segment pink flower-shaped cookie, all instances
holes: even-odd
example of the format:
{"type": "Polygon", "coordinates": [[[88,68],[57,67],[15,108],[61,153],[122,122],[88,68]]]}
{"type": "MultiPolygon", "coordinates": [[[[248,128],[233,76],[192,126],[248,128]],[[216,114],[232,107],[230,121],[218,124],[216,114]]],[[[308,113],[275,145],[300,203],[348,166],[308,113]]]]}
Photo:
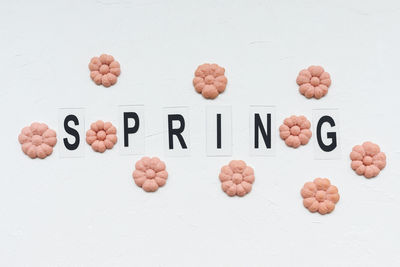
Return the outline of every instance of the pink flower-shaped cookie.
{"type": "Polygon", "coordinates": [[[37,157],[43,159],[52,154],[53,148],[57,142],[56,133],[54,130],[48,128],[47,124],[35,122],[29,126],[22,129],[18,139],[22,147],[23,152],[31,158],[33,159],[37,157]]]}
{"type": "Polygon", "coordinates": [[[214,99],[221,93],[225,90],[227,83],[227,79],[224,74],[226,70],[222,67],[221,67],[216,64],[210,64],[206,63],[199,66],[195,72],[195,77],[193,80],[193,84],[197,92],[202,94],[204,98],[210,99],[214,99]]]}
{"type": "Polygon", "coordinates": [[[222,184],[222,189],[227,195],[232,196],[238,195],[242,197],[251,191],[253,182],[255,181],[254,170],[249,166],[247,166],[245,162],[241,160],[233,160],[227,165],[222,167],[219,176],[219,178],[222,184]]]}
{"type": "Polygon", "coordinates": [[[310,130],[311,125],[309,120],[304,116],[297,116],[293,115],[285,119],[283,124],[279,128],[281,140],[282,138],[288,146],[295,148],[299,147],[300,145],[304,145],[308,143],[310,138],[311,138],[312,134],[310,130]]]}
{"type": "Polygon", "coordinates": [[[135,170],[133,173],[133,177],[135,182],[138,186],[143,188],[144,191],[149,192],[155,192],[158,188],[164,186],[168,177],[168,172],[166,171],[166,167],[165,163],[156,157],[151,158],[147,157],[144,157],[135,163],[135,170]]]}
{"type": "Polygon", "coordinates": [[[114,60],[113,56],[105,54],[103,54],[99,57],[93,57],[89,64],[89,68],[91,72],[90,75],[91,79],[98,85],[103,84],[103,86],[108,87],[115,84],[117,81],[117,77],[121,74],[120,66],[119,62],[114,60]]]}
{"type": "Polygon", "coordinates": [[[117,142],[116,129],[111,122],[104,122],[100,120],[91,124],[91,129],[88,130],[86,134],[86,139],[87,143],[91,146],[94,151],[102,153],[107,149],[112,149],[117,142]]]}
{"type": "Polygon", "coordinates": [[[331,81],[329,73],[325,72],[321,66],[311,66],[306,69],[301,70],[296,80],[297,84],[300,86],[299,89],[300,93],[304,95],[305,97],[310,98],[315,97],[317,100],[326,95],[331,84],[331,81]]]}
{"type": "Polygon", "coordinates": [[[377,176],[380,172],[386,165],[386,157],[385,153],[381,152],[379,146],[371,142],[367,141],[361,145],[357,145],[353,147],[351,154],[350,152],[350,157],[352,161],[351,164],[351,168],[359,175],[363,175],[367,178],[372,178],[377,176]]]}
{"type": "Polygon", "coordinates": [[[322,215],[332,212],[335,208],[335,204],[339,201],[340,196],[339,196],[337,187],[330,183],[329,179],[325,178],[316,178],[313,182],[309,182],[305,183],[301,191],[301,194],[303,198],[303,204],[310,212],[314,212],[318,211],[322,215]]]}

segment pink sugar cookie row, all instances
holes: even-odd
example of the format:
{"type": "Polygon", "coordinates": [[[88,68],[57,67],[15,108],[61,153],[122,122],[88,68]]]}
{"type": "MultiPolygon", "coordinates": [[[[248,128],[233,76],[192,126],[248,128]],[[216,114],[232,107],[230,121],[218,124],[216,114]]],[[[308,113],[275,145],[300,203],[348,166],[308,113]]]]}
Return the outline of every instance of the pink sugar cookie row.
{"type": "MultiPolygon", "coordinates": [[[[18,140],[21,145],[22,151],[32,159],[37,158],[43,159],[52,154],[53,148],[57,142],[56,132],[43,123],[34,122],[30,126],[24,127],[18,137],[18,140]]],[[[378,145],[368,141],[360,145],[354,146],[350,155],[351,163],[351,167],[358,175],[363,175],[367,178],[376,177],[386,165],[386,157],[385,153],[381,151],[378,145]]],[[[295,148],[308,143],[312,134],[310,130],[310,123],[305,116],[293,116],[285,119],[283,124],[279,128],[280,136],[288,146],[295,148]]],[[[117,142],[117,128],[110,122],[105,122],[99,120],[91,124],[90,128],[86,133],[86,142],[91,146],[94,151],[102,153],[109,149],[113,148],[117,142]]]]}
{"type": "MultiPolygon", "coordinates": [[[[330,183],[329,179],[325,178],[316,178],[314,181],[305,183],[301,191],[301,195],[303,198],[303,205],[311,212],[318,212],[323,215],[330,213],[334,210],[336,204],[339,200],[338,188],[330,183]]],[[[255,180],[254,169],[246,164],[243,160],[231,160],[229,164],[222,167],[219,176],[221,183],[221,188],[228,196],[232,197],[237,196],[242,197],[251,192],[255,180]]],[[[134,171],[132,175],[135,183],[146,192],[154,192],[166,184],[168,176],[165,163],[156,157],[151,158],[144,157],[136,162],[134,171]]]]}
{"type": "MultiPolygon", "coordinates": [[[[217,96],[225,91],[228,81],[225,75],[225,69],[217,64],[213,63],[205,63],[198,66],[194,73],[193,84],[195,91],[207,99],[215,99],[217,96]]],[[[312,98],[319,99],[326,95],[331,84],[331,78],[329,73],[325,71],[323,67],[313,65],[305,69],[301,70],[296,78],[296,82],[299,86],[299,92],[307,98],[312,98]]],[[[89,64],[90,76],[95,84],[109,87],[117,83],[118,76],[121,74],[121,67],[119,62],[115,60],[113,56],[107,54],[103,54],[98,57],[93,57],[89,64]]]]}
{"type": "MultiPolygon", "coordinates": [[[[305,183],[300,193],[303,198],[303,205],[311,212],[318,212],[322,215],[330,213],[334,210],[336,204],[339,200],[338,188],[330,183],[329,179],[325,178],[316,178],[314,181],[305,183]]],[[[222,167],[219,176],[222,190],[230,197],[238,196],[242,197],[251,192],[255,180],[254,169],[246,164],[243,160],[231,160],[229,164],[222,167]]],[[[150,158],[144,157],[135,163],[135,169],[132,175],[135,183],[146,192],[154,192],[166,184],[168,176],[165,163],[156,157],[150,158]]]]}
{"type": "MultiPolygon", "coordinates": [[[[312,182],[307,182],[301,190],[301,195],[303,198],[303,205],[311,212],[318,212],[323,215],[332,212],[340,198],[337,187],[330,184],[329,180],[325,178],[317,178],[312,182]]],[[[243,160],[231,160],[229,164],[222,167],[219,176],[221,183],[221,188],[228,196],[232,197],[237,196],[242,197],[251,192],[255,180],[254,169],[246,164],[243,160]]],[[[166,184],[168,176],[165,163],[156,157],[150,158],[144,157],[135,163],[135,169],[132,175],[135,183],[146,192],[154,192],[166,184]]]]}

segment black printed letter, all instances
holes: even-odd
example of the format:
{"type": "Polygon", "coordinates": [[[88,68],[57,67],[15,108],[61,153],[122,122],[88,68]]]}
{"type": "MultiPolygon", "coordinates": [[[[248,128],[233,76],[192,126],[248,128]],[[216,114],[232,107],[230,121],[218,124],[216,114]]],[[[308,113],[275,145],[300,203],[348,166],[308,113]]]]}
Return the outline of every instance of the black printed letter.
{"type": "Polygon", "coordinates": [[[266,132],[259,114],[257,112],[255,115],[255,120],[254,124],[255,130],[255,140],[254,144],[255,148],[259,149],[259,132],[260,130],[265,144],[267,148],[271,148],[271,114],[267,114],[267,134],[266,132]]]}
{"type": "Polygon", "coordinates": [[[337,139],[336,132],[329,132],[327,133],[327,137],[330,139],[332,139],[332,141],[330,145],[325,145],[322,140],[321,133],[322,124],[326,122],[329,123],[331,127],[335,126],[335,123],[332,117],[328,116],[322,116],[318,122],[317,127],[317,140],[320,147],[323,151],[328,152],[329,152],[333,150],[337,147],[337,139]]]}
{"type": "Polygon", "coordinates": [[[217,114],[217,149],[221,149],[221,114],[217,114]]]}
{"type": "Polygon", "coordinates": [[[168,117],[168,125],[169,145],[169,149],[173,149],[173,135],[176,135],[180,144],[183,149],[187,149],[187,146],[181,134],[184,131],[185,127],[185,123],[184,118],[182,115],[178,114],[169,114],[168,117]],[[175,120],[180,122],[180,127],[176,129],[173,128],[173,121],[175,120]]]}
{"type": "Polygon", "coordinates": [[[69,115],[65,118],[64,123],[64,128],[67,133],[75,137],[75,142],[72,144],[69,143],[67,138],[64,138],[63,140],[65,147],[69,150],[74,150],[78,148],[80,141],[80,137],[78,132],[76,129],[69,127],[68,123],[71,121],[74,122],[75,125],[79,125],[79,123],[78,118],[74,115],[69,115]]]}
{"type": "Polygon", "coordinates": [[[128,147],[129,145],[129,134],[138,132],[139,126],[139,118],[136,112],[125,112],[123,113],[124,119],[124,147],[128,147]],[[133,119],[135,123],[133,127],[128,127],[128,119],[133,119]]]}

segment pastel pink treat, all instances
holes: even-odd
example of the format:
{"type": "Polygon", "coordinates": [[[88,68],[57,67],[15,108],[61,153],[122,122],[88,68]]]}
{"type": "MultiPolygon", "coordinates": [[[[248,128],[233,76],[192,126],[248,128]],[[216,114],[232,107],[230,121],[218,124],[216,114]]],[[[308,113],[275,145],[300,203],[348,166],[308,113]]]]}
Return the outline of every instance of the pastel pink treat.
{"type": "Polygon", "coordinates": [[[329,179],[325,178],[317,178],[312,182],[306,182],[301,190],[301,195],[303,198],[303,205],[311,212],[318,212],[323,215],[331,212],[335,209],[335,205],[339,200],[340,196],[339,196],[337,187],[330,183],[329,179]]]}
{"type": "Polygon", "coordinates": [[[135,165],[135,170],[133,173],[133,178],[137,186],[142,187],[144,191],[149,192],[154,192],[158,190],[158,188],[164,186],[168,177],[168,172],[166,171],[166,167],[165,163],[156,157],[151,158],[147,157],[144,157],[137,161],[135,165]]]}
{"type": "Polygon", "coordinates": [[[386,165],[386,157],[385,153],[381,152],[378,145],[368,141],[361,144],[363,145],[358,145],[354,146],[350,155],[350,159],[352,160],[351,164],[351,168],[359,175],[363,175],[367,178],[372,178],[377,176],[380,172],[386,165]]]}
{"type": "Polygon", "coordinates": [[[29,126],[22,129],[20,135],[19,133],[18,139],[21,145],[22,151],[32,159],[39,158],[43,159],[52,154],[53,148],[57,143],[56,132],[53,130],[48,128],[47,124],[35,122],[29,126]]]}
{"type": "Polygon", "coordinates": [[[299,90],[301,94],[308,98],[313,98],[319,99],[327,94],[329,88],[331,84],[330,74],[324,71],[323,67],[319,66],[311,66],[306,69],[301,70],[298,75],[296,81],[299,86],[299,90]]]}
{"type": "Polygon", "coordinates": [[[250,192],[255,179],[253,167],[247,166],[245,162],[241,160],[233,160],[227,165],[222,167],[219,176],[221,183],[222,190],[229,196],[234,196],[236,195],[241,197],[245,195],[250,192]]]}
{"type": "Polygon", "coordinates": [[[197,92],[202,94],[204,98],[211,99],[215,99],[220,93],[224,92],[227,84],[227,79],[224,74],[226,69],[215,64],[206,63],[199,66],[195,72],[195,78],[193,79],[193,83],[194,87],[197,92]]]}
{"type": "Polygon", "coordinates": [[[119,62],[114,60],[113,56],[105,54],[103,54],[99,57],[93,57],[89,63],[90,75],[91,79],[98,85],[102,84],[103,86],[108,87],[115,84],[117,81],[117,77],[121,74],[120,66],[119,62]]]}
{"type": "Polygon", "coordinates": [[[116,129],[111,122],[104,122],[99,120],[91,124],[91,128],[86,132],[86,142],[91,146],[94,151],[102,153],[107,149],[112,149],[117,141],[116,129]]]}
{"type": "Polygon", "coordinates": [[[282,139],[285,141],[286,145],[297,149],[300,145],[306,145],[313,134],[310,130],[311,124],[309,120],[304,116],[297,116],[293,115],[285,119],[283,124],[279,128],[281,140],[282,139]]]}

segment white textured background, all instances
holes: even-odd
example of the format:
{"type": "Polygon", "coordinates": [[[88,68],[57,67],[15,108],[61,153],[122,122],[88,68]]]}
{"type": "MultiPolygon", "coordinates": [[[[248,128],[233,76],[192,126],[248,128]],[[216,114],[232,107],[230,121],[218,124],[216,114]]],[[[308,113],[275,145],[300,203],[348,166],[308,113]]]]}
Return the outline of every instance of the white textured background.
{"type": "Polygon", "coordinates": [[[400,1],[317,1],[126,1],[120,0],[76,1],[2,1],[0,5],[0,77],[1,150],[0,199],[0,266],[400,266],[400,166],[399,121],[400,1]],[[101,154],[93,153],[87,145],[85,158],[60,159],[57,151],[45,160],[31,160],[22,153],[17,138],[21,128],[34,121],[43,121],[58,130],[57,113],[59,107],[86,107],[86,124],[98,119],[117,121],[116,113],[118,104],[146,104],[146,154],[161,156],[166,162],[170,175],[166,186],[154,194],[146,194],[133,183],[131,176],[137,156],[120,156],[117,149],[101,154]],[[296,150],[288,148],[278,139],[276,157],[248,157],[248,106],[254,104],[276,105],[278,122],[291,114],[303,114],[311,118],[312,108],[339,108],[342,115],[341,133],[343,154],[340,160],[314,161],[312,144],[296,150]],[[218,178],[219,168],[232,159],[205,157],[205,106],[210,104],[233,105],[233,158],[244,159],[256,170],[256,180],[252,192],[244,198],[228,198],[221,190],[218,178]],[[191,156],[183,158],[164,158],[162,132],[162,106],[187,105],[191,107],[191,156]],[[304,182],[320,176],[327,177],[340,189],[341,199],[333,213],[326,216],[309,213],[303,206],[299,191],[304,182]],[[388,157],[388,165],[378,178],[369,180],[355,175],[349,166],[348,154],[353,146],[366,140],[377,142],[388,157]],[[227,91],[214,101],[207,101],[195,93],[191,83],[195,68],[203,62],[215,62],[226,68],[228,83],[227,91]],[[298,93],[295,81],[298,71],[312,64],[322,64],[332,75],[333,83],[327,96],[319,101],[306,99],[298,93]],[[110,88],[98,87],[90,80],[87,66],[90,58],[104,52],[112,54],[121,63],[122,73],[116,85],[110,88]]]}

